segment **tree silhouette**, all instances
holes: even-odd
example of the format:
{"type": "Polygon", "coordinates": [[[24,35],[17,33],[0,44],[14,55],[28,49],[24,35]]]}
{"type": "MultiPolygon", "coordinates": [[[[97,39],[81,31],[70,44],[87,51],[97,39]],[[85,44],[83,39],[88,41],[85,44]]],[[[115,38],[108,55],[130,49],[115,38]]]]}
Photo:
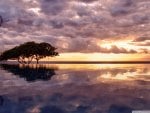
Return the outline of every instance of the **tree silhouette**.
{"type": "Polygon", "coordinates": [[[1,61],[4,60],[13,59],[18,60],[19,63],[26,64],[26,63],[30,64],[34,58],[37,62],[38,64],[39,62],[39,60],[48,56],[53,57],[58,55],[58,52],[54,51],[58,48],[53,47],[51,44],[43,42],[43,43],[27,42],[23,44],[22,44],[19,46],[17,46],[4,52],[0,55],[0,59],[1,61]]]}

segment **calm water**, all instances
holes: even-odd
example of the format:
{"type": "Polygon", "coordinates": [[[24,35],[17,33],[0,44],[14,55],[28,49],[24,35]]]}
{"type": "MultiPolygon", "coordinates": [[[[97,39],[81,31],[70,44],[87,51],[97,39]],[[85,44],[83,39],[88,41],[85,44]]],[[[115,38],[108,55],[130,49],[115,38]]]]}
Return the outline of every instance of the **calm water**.
{"type": "Polygon", "coordinates": [[[0,113],[130,113],[134,110],[150,110],[150,64],[87,64],[59,64],[55,65],[49,64],[31,65],[27,66],[2,64],[4,65],[0,65],[0,113]]]}

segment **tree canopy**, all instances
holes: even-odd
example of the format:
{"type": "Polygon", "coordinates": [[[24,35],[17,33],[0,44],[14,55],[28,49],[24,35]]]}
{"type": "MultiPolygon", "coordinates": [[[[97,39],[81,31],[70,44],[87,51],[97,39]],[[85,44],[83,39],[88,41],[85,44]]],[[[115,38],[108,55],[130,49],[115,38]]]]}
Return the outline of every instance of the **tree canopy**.
{"type": "Polygon", "coordinates": [[[14,59],[19,61],[17,62],[24,64],[28,63],[28,64],[32,62],[32,61],[34,58],[37,62],[38,63],[40,59],[44,58],[48,56],[53,57],[58,55],[58,52],[54,51],[58,48],[53,47],[51,44],[43,42],[41,43],[30,42],[26,42],[26,43],[20,45],[8,50],[4,51],[0,56],[0,59],[1,61],[4,60],[14,59]]]}

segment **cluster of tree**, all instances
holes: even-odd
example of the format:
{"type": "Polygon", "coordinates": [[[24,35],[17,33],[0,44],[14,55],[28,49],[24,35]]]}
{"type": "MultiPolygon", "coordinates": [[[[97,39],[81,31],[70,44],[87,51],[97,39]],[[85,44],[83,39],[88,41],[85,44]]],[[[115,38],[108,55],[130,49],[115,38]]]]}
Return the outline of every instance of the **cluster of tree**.
{"type": "Polygon", "coordinates": [[[43,43],[27,42],[23,44],[22,44],[19,46],[17,46],[4,52],[0,55],[0,61],[7,60],[11,59],[18,60],[19,63],[24,64],[30,64],[33,60],[34,58],[37,62],[38,64],[39,62],[39,60],[48,56],[52,57],[57,56],[58,56],[58,52],[54,51],[58,48],[53,47],[51,44],[43,42],[43,43]]]}

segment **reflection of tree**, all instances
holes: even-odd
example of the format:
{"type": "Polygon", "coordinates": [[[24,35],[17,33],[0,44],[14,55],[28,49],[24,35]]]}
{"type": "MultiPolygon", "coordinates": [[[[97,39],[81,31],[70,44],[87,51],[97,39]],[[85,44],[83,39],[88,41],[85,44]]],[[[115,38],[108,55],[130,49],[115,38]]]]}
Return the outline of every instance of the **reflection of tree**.
{"type": "Polygon", "coordinates": [[[2,106],[4,102],[3,96],[0,96],[0,106],[2,106]]]}
{"type": "Polygon", "coordinates": [[[14,74],[14,75],[18,75],[19,77],[24,78],[28,81],[43,80],[50,80],[53,75],[55,75],[55,69],[48,69],[44,67],[30,68],[29,66],[19,67],[19,65],[13,65],[5,64],[1,64],[0,66],[5,70],[6,70],[14,74]]]}

